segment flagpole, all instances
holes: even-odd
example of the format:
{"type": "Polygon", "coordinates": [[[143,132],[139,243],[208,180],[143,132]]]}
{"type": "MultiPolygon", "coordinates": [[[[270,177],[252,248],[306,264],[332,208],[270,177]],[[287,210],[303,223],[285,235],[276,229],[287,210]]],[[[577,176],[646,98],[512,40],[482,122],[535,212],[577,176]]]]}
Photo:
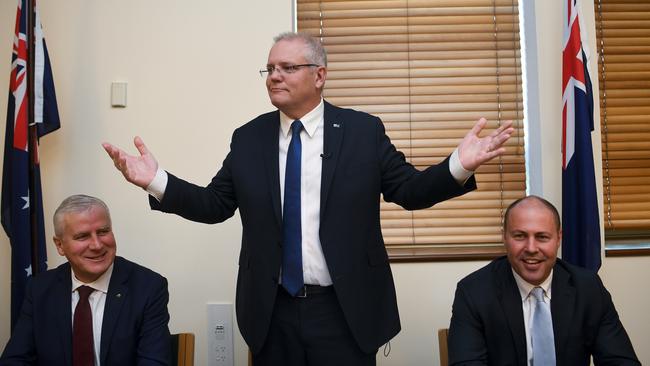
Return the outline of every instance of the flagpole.
{"type": "Polygon", "coordinates": [[[31,259],[32,276],[40,272],[39,257],[38,232],[38,196],[38,190],[35,186],[35,166],[38,158],[37,149],[37,129],[35,121],[35,72],[36,40],[35,29],[36,25],[35,4],[35,0],[26,0],[27,25],[26,29],[28,45],[27,74],[27,89],[28,103],[27,107],[28,113],[28,150],[29,172],[29,195],[30,229],[31,259]]]}

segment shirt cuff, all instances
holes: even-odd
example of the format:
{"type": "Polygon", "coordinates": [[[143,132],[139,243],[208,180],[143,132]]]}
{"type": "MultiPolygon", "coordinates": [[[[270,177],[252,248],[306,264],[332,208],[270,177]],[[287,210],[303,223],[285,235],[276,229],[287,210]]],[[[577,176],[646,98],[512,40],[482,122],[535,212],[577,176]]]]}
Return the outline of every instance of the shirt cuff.
{"type": "Polygon", "coordinates": [[[464,185],[465,183],[474,173],[473,171],[466,170],[462,165],[459,158],[458,153],[457,147],[452,154],[449,161],[449,169],[451,174],[454,178],[460,185],[464,185]]]}
{"type": "Polygon", "coordinates": [[[168,180],[168,176],[166,171],[159,167],[154,178],[151,183],[147,186],[146,191],[152,196],[159,202],[161,202],[164,196],[164,194],[168,180]]]}

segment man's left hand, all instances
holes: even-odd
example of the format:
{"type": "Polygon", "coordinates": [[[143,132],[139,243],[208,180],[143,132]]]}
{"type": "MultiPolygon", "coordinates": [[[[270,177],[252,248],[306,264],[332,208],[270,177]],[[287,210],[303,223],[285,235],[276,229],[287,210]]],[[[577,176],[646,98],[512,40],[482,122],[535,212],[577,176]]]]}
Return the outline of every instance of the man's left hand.
{"type": "Polygon", "coordinates": [[[460,162],[464,169],[471,171],[475,171],[480,165],[507,151],[503,145],[510,137],[514,131],[512,125],[512,121],[507,121],[494,131],[485,137],[479,137],[480,133],[486,125],[488,121],[484,118],[480,118],[474,126],[465,136],[458,147],[458,155],[460,162]]]}

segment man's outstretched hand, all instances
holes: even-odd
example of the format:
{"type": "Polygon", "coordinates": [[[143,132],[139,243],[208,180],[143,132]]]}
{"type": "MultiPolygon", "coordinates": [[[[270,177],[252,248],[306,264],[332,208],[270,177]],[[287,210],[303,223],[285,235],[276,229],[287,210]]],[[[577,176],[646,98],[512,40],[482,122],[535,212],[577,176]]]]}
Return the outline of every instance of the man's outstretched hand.
{"type": "Polygon", "coordinates": [[[506,152],[506,148],[502,146],[510,137],[514,131],[512,125],[512,121],[507,121],[494,131],[485,137],[479,137],[480,133],[486,125],[488,121],[484,118],[480,118],[474,126],[465,136],[458,146],[458,153],[460,162],[465,170],[474,171],[482,164],[506,152]]]}
{"type": "Polygon", "coordinates": [[[155,177],[158,167],[158,163],[153,155],[148,149],[140,137],[136,136],[134,139],[134,144],[139,153],[139,156],[130,155],[121,149],[107,142],[101,144],[113,161],[116,168],[122,173],[126,180],[144,189],[148,186],[155,177]]]}

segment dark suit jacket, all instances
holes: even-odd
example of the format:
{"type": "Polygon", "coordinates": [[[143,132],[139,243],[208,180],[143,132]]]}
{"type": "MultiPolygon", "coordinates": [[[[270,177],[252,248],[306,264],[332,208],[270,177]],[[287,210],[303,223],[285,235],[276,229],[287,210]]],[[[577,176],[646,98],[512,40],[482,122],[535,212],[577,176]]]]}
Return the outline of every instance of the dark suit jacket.
{"type": "MultiPolygon", "coordinates": [[[[338,108],[326,102],[324,113],[324,150],[320,202],[320,241],[337,296],[353,335],[362,350],[373,353],[400,330],[400,326],[393,280],[380,228],[380,195],[408,209],[424,208],[475,188],[473,177],[462,188],[450,174],[447,160],[420,172],[405,161],[403,154],[397,151],[385,134],[383,125],[378,118],[358,111],[338,108]]],[[[162,203],[150,198],[151,208],[178,214],[188,219],[206,223],[216,223],[229,219],[238,207],[243,227],[236,295],[237,319],[242,335],[255,354],[262,348],[269,327],[277,289],[282,253],[282,223],[279,168],[279,111],[260,116],[236,130],[232,136],[231,147],[222,167],[206,188],[193,185],[170,174],[162,203]]]]}
{"type": "MultiPolygon", "coordinates": [[[[454,303],[448,342],[450,365],[527,365],[527,349],[521,296],[512,273],[511,267],[506,257],[501,257],[458,282],[454,303]]],[[[557,365],[577,366],[589,364],[589,360],[592,355],[595,365],[640,365],[627,334],[620,321],[609,293],[605,288],[597,274],[569,264],[559,259],[554,267],[551,289],[551,308],[557,365]]]]}
{"type": "MultiPolygon", "coordinates": [[[[168,326],[169,316],[167,308],[168,299],[167,282],[165,278],[150,270],[120,257],[116,257],[107,295],[103,318],[100,351],[101,366],[143,365],[170,365],[170,339],[168,326]]],[[[55,366],[72,364],[72,330],[71,269],[68,262],[54,269],[35,276],[28,284],[24,303],[12,335],[0,359],[0,365],[32,365],[55,366]]]]}

